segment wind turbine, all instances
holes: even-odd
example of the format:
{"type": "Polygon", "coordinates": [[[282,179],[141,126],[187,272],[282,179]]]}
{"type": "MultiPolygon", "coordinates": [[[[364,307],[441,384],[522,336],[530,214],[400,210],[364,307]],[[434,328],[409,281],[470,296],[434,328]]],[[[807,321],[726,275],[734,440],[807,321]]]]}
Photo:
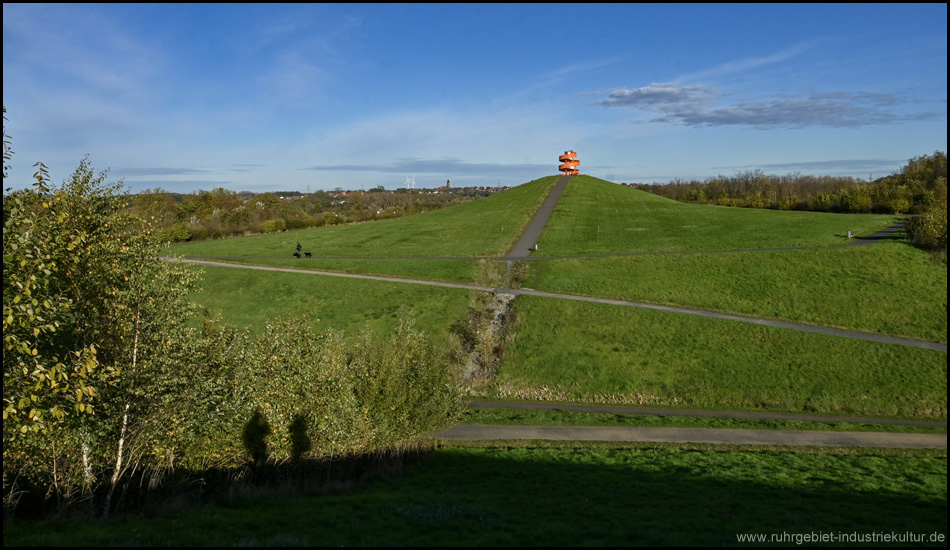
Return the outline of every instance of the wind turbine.
{"type": "Polygon", "coordinates": [[[407,176],[405,184],[409,189],[414,189],[415,183],[415,174],[413,174],[411,178],[407,175],[407,176]]]}

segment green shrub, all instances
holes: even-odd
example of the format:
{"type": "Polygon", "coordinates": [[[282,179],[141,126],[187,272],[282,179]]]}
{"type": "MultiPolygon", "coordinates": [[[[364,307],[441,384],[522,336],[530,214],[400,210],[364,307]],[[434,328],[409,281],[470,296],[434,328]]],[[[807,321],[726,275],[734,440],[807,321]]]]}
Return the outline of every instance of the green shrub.
{"type": "Polygon", "coordinates": [[[847,190],[841,193],[840,206],[843,211],[851,213],[866,213],[871,211],[873,203],[869,187],[864,185],[858,185],[847,190]]]}
{"type": "Polygon", "coordinates": [[[947,194],[946,179],[941,177],[942,181],[934,190],[935,198],[934,202],[925,208],[922,213],[916,216],[908,223],[907,228],[909,236],[914,243],[926,249],[945,252],[947,248],[947,194]]]}
{"type": "Polygon", "coordinates": [[[436,349],[428,336],[414,329],[412,319],[402,312],[398,327],[389,339],[382,339],[367,331],[363,332],[355,342],[350,368],[356,382],[354,386],[358,403],[372,426],[372,444],[377,447],[413,440],[449,423],[458,415],[462,407],[458,376],[443,353],[436,349]]]}
{"type": "Polygon", "coordinates": [[[287,224],[285,220],[280,218],[265,221],[261,225],[261,232],[266,234],[269,233],[273,233],[285,231],[287,227],[287,224]]]}
{"type": "Polygon", "coordinates": [[[156,233],[156,237],[160,242],[173,243],[188,242],[192,237],[192,232],[188,225],[183,223],[179,223],[169,227],[160,229],[156,233]]]}
{"type": "Polygon", "coordinates": [[[427,335],[415,330],[409,314],[402,314],[397,330],[386,339],[366,331],[351,339],[334,330],[315,334],[306,319],[290,318],[269,322],[261,336],[252,339],[247,332],[211,323],[206,327],[202,347],[189,371],[195,388],[181,399],[194,401],[187,415],[179,421],[184,428],[175,453],[189,461],[207,462],[211,459],[225,466],[264,456],[277,461],[310,457],[330,457],[385,448],[411,441],[448,424],[462,409],[457,373],[427,335]],[[264,433],[250,426],[272,426],[274,431],[249,439],[247,435],[264,433]]]}
{"type": "Polygon", "coordinates": [[[388,340],[366,335],[348,341],[338,332],[312,333],[309,322],[294,318],[271,323],[260,339],[208,320],[202,330],[190,328],[196,308],[186,299],[195,291],[196,271],[159,259],[160,242],[148,226],[125,214],[119,184],[109,184],[85,161],[61,187],[53,187],[41,165],[34,188],[4,198],[4,356],[4,503],[11,507],[27,492],[27,499],[66,507],[81,500],[94,512],[108,515],[116,502],[126,502],[130,486],[147,487],[144,479],[182,466],[199,470],[266,460],[362,453],[400,445],[446,425],[461,407],[453,368],[425,335],[415,331],[406,316],[395,333],[388,340]]]}

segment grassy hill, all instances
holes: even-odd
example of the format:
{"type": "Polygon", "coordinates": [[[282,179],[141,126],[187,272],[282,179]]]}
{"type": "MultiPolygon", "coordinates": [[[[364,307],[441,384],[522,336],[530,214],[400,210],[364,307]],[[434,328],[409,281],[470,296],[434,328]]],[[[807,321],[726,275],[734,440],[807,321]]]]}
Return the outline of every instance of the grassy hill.
{"type": "Polygon", "coordinates": [[[318,228],[239,238],[183,244],[170,249],[170,255],[258,264],[423,278],[433,280],[474,282],[477,274],[476,258],[502,256],[511,248],[556,181],[556,175],[526,183],[490,197],[451,207],[408,217],[352,225],[318,228]],[[292,256],[297,242],[314,257],[296,261],[292,256]]]}
{"type": "MultiPolygon", "coordinates": [[[[539,258],[530,261],[525,288],[690,307],[946,343],[946,268],[905,242],[896,241],[843,249],[848,228],[858,235],[868,235],[897,221],[891,216],[864,216],[740,209],[683,204],[590,177],[573,177],[540,241],[539,258]],[[605,256],[561,258],[585,253],[605,256]]],[[[501,373],[485,394],[493,397],[698,407],[836,412],[891,416],[946,418],[946,354],[767,327],[622,307],[525,296],[518,299],[519,321],[501,373]]]]}
{"type": "Polygon", "coordinates": [[[486,397],[531,400],[743,410],[759,410],[946,419],[946,353],[769,327],[634,308],[525,296],[518,298],[517,335],[507,352],[504,366],[491,386],[481,389],[486,397]]]}
{"type": "Polygon", "coordinates": [[[946,343],[946,269],[905,241],[894,241],[867,246],[842,248],[849,228],[857,235],[869,235],[900,220],[894,216],[834,214],[743,209],[681,203],[590,177],[573,177],[542,237],[538,256],[552,259],[532,261],[525,287],[550,291],[683,306],[946,343]],[[614,254],[606,257],[557,258],[576,254],[614,254]]]}
{"type": "MultiPolygon", "coordinates": [[[[657,443],[501,441],[445,444],[395,475],[379,472],[353,490],[302,498],[250,496],[224,506],[182,507],[189,494],[143,517],[103,522],[60,520],[4,522],[4,545],[415,545],[595,545],[735,546],[738,534],[891,533],[938,534],[946,532],[946,451],[657,443]]],[[[584,176],[573,178],[541,239],[539,253],[528,263],[525,286],[561,292],[681,305],[946,342],[946,267],[899,240],[841,249],[847,230],[866,235],[891,223],[894,218],[746,210],[682,204],[584,176]],[[753,251],[757,248],[819,247],[805,250],[753,251]],[[608,256],[560,258],[588,253],[608,256]]],[[[548,401],[660,405],[708,409],[743,409],[946,419],[946,353],[651,310],[520,295],[503,366],[494,382],[472,390],[473,395],[548,401]]],[[[503,256],[553,184],[552,176],[473,203],[399,220],[186,245],[174,252],[236,262],[411,276],[431,280],[480,281],[492,268],[475,256],[503,256]],[[288,258],[298,240],[315,256],[310,262],[288,258]]],[[[209,267],[196,300],[235,324],[258,327],[275,315],[307,314],[315,328],[391,330],[401,305],[415,308],[418,326],[443,337],[450,324],[469,315],[474,291],[318,275],[209,267]]],[[[709,426],[708,419],[660,417],[650,426],[709,426]]],[[[782,422],[786,429],[827,429],[824,422],[782,422]]],[[[498,412],[515,422],[532,423],[537,418],[520,411],[498,412]]],[[[599,413],[596,425],[621,424],[612,414],[599,413]]]]}
{"type": "Polygon", "coordinates": [[[682,203],[588,176],[577,176],[572,178],[540,240],[539,256],[713,250],[834,245],[845,243],[849,229],[857,235],[870,234],[897,221],[895,216],[840,214],[736,208],[682,203]]]}
{"type": "Polygon", "coordinates": [[[396,326],[400,309],[404,307],[411,309],[418,328],[444,340],[446,328],[466,312],[471,296],[467,290],[333,277],[323,277],[305,273],[267,272],[221,267],[202,267],[204,274],[202,281],[203,288],[193,299],[211,312],[220,312],[224,320],[237,326],[260,330],[264,321],[280,317],[297,316],[306,317],[315,331],[340,330],[352,335],[366,327],[381,334],[396,326]]]}
{"type": "MultiPolygon", "coordinates": [[[[946,268],[901,240],[844,248],[847,230],[863,236],[894,223],[894,217],[739,209],[680,203],[583,175],[572,179],[541,238],[539,252],[527,264],[526,288],[675,305],[942,342],[946,342],[946,268]]],[[[501,372],[495,381],[475,392],[490,397],[722,408],[733,408],[938,418],[946,418],[946,353],[662,312],[524,296],[515,300],[516,321],[501,372]]],[[[359,271],[440,280],[478,282],[486,267],[472,256],[505,254],[557,178],[540,179],[487,199],[417,216],[357,225],[178,246],[174,252],[258,264],[359,271]],[[321,259],[297,260],[288,257],[297,241],[321,259]]],[[[465,315],[473,291],[305,275],[210,268],[199,302],[224,312],[225,319],[248,325],[275,314],[307,313],[318,328],[387,330],[401,304],[416,308],[420,326],[444,338],[448,326],[465,315]]]]}

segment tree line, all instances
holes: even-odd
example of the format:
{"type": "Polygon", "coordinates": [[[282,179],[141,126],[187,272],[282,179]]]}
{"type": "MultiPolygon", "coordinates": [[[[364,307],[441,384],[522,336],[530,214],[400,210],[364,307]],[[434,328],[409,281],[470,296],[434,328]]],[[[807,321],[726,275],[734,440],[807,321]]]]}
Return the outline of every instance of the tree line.
{"type": "Polygon", "coordinates": [[[438,193],[405,190],[389,191],[379,187],[367,191],[319,191],[312,193],[289,192],[265,193],[236,192],[222,188],[198,191],[188,194],[171,193],[160,189],[144,191],[128,197],[129,211],[140,219],[151,221],[156,228],[159,237],[169,242],[195,241],[369,221],[398,217],[434,210],[488,196],[493,191],[488,188],[451,188],[438,193]]]}
{"type": "MultiPolygon", "coordinates": [[[[334,331],[314,333],[303,319],[274,319],[259,337],[205,316],[188,299],[201,280],[194,269],[160,259],[162,226],[132,215],[122,185],[106,183],[107,173],[95,173],[87,159],[60,185],[53,184],[45,167],[38,163],[32,189],[5,193],[3,201],[3,463],[5,512],[83,509],[102,516],[134,505],[169,481],[191,471],[190,483],[220,469],[232,472],[411,448],[420,437],[451,422],[461,407],[457,370],[426,334],[413,329],[411,315],[404,312],[397,328],[386,338],[367,333],[349,337],[334,331]]],[[[12,152],[4,135],[4,177],[12,152]]]]}

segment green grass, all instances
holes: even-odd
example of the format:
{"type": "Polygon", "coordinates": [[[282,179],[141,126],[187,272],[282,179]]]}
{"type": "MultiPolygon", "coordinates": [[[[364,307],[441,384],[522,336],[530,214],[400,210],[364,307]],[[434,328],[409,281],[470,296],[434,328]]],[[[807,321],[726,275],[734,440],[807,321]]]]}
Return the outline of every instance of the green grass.
{"type": "Polygon", "coordinates": [[[789,251],[698,254],[667,254],[626,257],[571,259],[530,262],[529,276],[523,286],[540,290],[675,305],[940,342],[947,343],[947,271],[945,265],[936,263],[924,252],[902,242],[882,242],[866,246],[789,251]]]}
{"type": "MultiPolygon", "coordinates": [[[[497,383],[487,391],[493,396],[700,407],[801,411],[934,418],[946,418],[946,353],[935,352],[684,315],[521,296],[515,303],[520,321],[497,383]]],[[[554,291],[671,304],[946,342],[946,270],[916,249],[899,242],[881,242],[869,246],[807,250],[705,254],[655,254],[643,256],[532,261],[525,286],[554,291]]],[[[894,220],[886,216],[846,216],[686,205],[591,178],[574,178],[546,231],[575,252],[595,246],[615,252],[672,248],[662,235],[673,234],[681,249],[784,245],[828,245],[844,241],[832,231],[843,219],[855,233],[870,232],[894,220]],[[609,234],[621,234],[628,219],[654,228],[655,244],[647,246],[576,230],[572,237],[564,228],[597,218],[609,234]],[[702,232],[683,226],[691,219],[702,232]]],[[[463,314],[470,296],[467,291],[328,277],[221,269],[212,272],[198,301],[239,325],[252,325],[276,314],[309,313],[320,319],[318,327],[357,330],[365,324],[387,327],[402,304],[415,307],[421,328],[439,334],[463,314]]],[[[285,243],[289,251],[296,238],[289,233],[192,245],[241,250],[246,261],[382,273],[408,272],[425,279],[464,280],[487,283],[485,262],[420,260],[268,260],[260,243],[285,243]]],[[[471,213],[475,205],[511,225],[515,219],[528,220],[501,204],[534,209],[555,180],[549,177],[476,202],[397,221],[422,228],[437,218],[446,227],[467,227],[457,236],[464,241],[473,230],[465,219],[445,215],[471,213]]],[[[359,241],[362,254],[415,253],[418,249],[397,251],[392,235],[386,241],[375,223],[333,228],[327,247],[359,241]]],[[[458,253],[458,245],[443,241],[441,253],[458,253]]]]}
{"type": "Polygon", "coordinates": [[[311,271],[323,271],[369,275],[399,278],[458,283],[476,283],[479,263],[486,260],[426,259],[381,258],[368,260],[340,259],[313,259],[290,260],[271,258],[228,258],[200,257],[204,260],[235,264],[254,265],[294,269],[302,272],[311,271]]]}
{"type": "Polygon", "coordinates": [[[380,333],[393,330],[396,326],[399,310],[404,306],[411,308],[415,315],[416,327],[444,341],[446,328],[467,310],[472,294],[467,290],[324,276],[302,273],[271,272],[221,267],[202,267],[204,274],[202,281],[203,289],[192,297],[194,301],[214,314],[220,312],[224,320],[239,327],[249,327],[254,331],[260,331],[266,321],[277,317],[308,316],[315,331],[334,329],[353,334],[365,327],[380,333]]]}
{"type": "Polygon", "coordinates": [[[562,448],[512,443],[493,447],[452,446],[440,448],[400,476],[377,476],[360,489],[342,494],[295,498],[261,498],[223,505],[181,509],[166,508],[144,517],[129,517],[97,522],[64,520],[4,521],[4,546],[549,546],[733,546],[741,533],[946,533],[946,452],[772,450],[757,448],[731,448],[727,453],[707,446],[645,445],[610,446],[559,442],[562,448]]]}
{"type": "Polygon", "coordinates": [[[690,428],[796,430],[845,431],[914,433],[947,433],[946,427],[921,426],[871,423],[734,418],[720,417],[697,417],[670,415],[602,413],[594,412],[582,412],[558,409],[547,410],[485,408],[469,408],[463,413],[462,424],[482,424],[536,426],[544,425],[643,427],[686,427],[690,428]]]}
{"type": "MultiPolygon", "coordinates": [[[[356,490],[314,497],[268,497],[197,506],[169,504],[146,515],[102,521],[4,521],[4,546],[33,545],[397,546],[736,545],[738,533],[946,533],[946,451],[743,447],[714,445],[476,442],[439,448],[401,476],[378,475],[356,490]]],[[[946,420],[946,353],[647,310],[523,296],[517,299],[518,318],[501,373],[483,393],[495,397],[700,408],[815,412],[946,420]]],[[[667,255],[534,261],[525,287],[706,308],[946,342],[946,267],[928,263],[920,252],[895,242],[863,247],[792,251],[667,255]]],[[[480,282],[489,270],[474,258],[506,254],[557,178],[551,176],[475,202],[407,218],[178,246],[171,253],[256,264],[392,275],[433,280],[480,282]],[[296,241],[315,256],[312,260],[291,260],[296,241]]],[[[863,236],[889,225],[896,218],[735,209],[682,204],[584,176],[573,179],[540,241],[539,256],[615,254],[835,245],[843,243],[848,229],[863,236]]],[[[415,309],[417,326],[438,337],[467,310],[470,291],[292,273],[205,267],[204,289],[194,299],[232,323],[257,329],[276,316],[308,315],[315,329],[391,331],[402,305],[415,309]]],[[[641,425],[790,429],[918,430],[891,426],[545,412],[470,412],[473,422],[641,425]]]]}
{"type": "Polygon", "coordinates": [[[859,236],[871,234],[896,222],[899,217],[882,215],[852,215],[736,208],[682,203],[587,176],[578,176],[573,178],[559,202],[539,242],[538,256],[702,250],[723,250],[776,247],[827,246],[846,243],[849,229],[859,236]]]}
{"type": "Polygon", "coordinates": [[[515,340],[508,348],[504,365],[494,383],[482,390],[487,397],[554,401],[690,407],[697,408],[817,412],[892,417],[946,419],[946,353],[942,352],[643,309],[524,296],[516,300],[519,313],[515,340]]]}
{"type": "Polygon", "coordinates": [[[464,280],[466,273],[471,274],[471,263],[450,259],[502,256],[511,248],[558,178],[550,176],[521,185],[487,198],[417,215],[353,225],[319,228],[239,238],[183,244],[169,249],[169,255],[297,267],[307,265],[316,268],[350,270],[357,272],[384,273],[402,276],[423,275],[437,264],[434,259],[424,263],[422,269],[398,258],[449,258],[455,265],[436,267],[449,272],[434,277],[449,280],[464,280]],[[304,252],[310,252],[314,258],[297,260],[291,257],[297,242],[302,244],[304,252]]]}
{"type": "Polygon", "coordinates": [[[870,234],[897,221],[897,217],[744,209],[685,204],[588,177],[573,178],[543,235],[538,256],[553,258],[530,262],[529,275],[523,286],[541,290],[683,306],[947,343],[947,267],[898,238],[860,247],[842,247],[848,228],[859,235],[870,234]],[[555,259],[561,255],[615,254],[619,256],[555,259]],[[819,248],[804,250],[748,250],[805,246],[819,248]]]}

